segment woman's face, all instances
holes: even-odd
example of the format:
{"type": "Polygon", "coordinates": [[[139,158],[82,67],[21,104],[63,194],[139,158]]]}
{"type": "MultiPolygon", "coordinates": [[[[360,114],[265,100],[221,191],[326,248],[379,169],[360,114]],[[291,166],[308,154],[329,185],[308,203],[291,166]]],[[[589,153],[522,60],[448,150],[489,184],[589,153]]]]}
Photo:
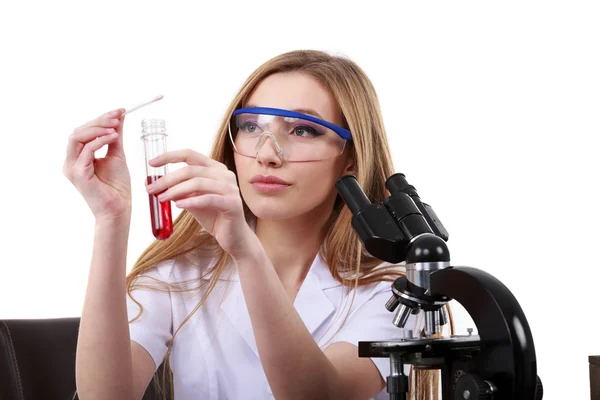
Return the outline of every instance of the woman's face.
{"type": "MultiPolygon", "coordinates": [[[[267,138],[255,158],[249,157],[234,153],[238,182],[243,198],[253,214],[262,219],[280,220],[292,218],[311,213],[330,215],[336,196],[335,183],[339,177],[349,172],[347,149],[340,155],[323,160],[303,162],[290,162],[280,159],[271,140],[267,138]],[[258,183],[250,183],[258,175],[277,177],[286,182],[285,186],[279,188],[258,183]]],[[[309,75],[297,72],[275,73],[264,79],[255,89],[244,106],[279,108],[289,110],[300,110],[306,114],[316,114],[315,116],[340,126],[342,122],[341,110],[331,94],[319,81],[309,75]]]]}

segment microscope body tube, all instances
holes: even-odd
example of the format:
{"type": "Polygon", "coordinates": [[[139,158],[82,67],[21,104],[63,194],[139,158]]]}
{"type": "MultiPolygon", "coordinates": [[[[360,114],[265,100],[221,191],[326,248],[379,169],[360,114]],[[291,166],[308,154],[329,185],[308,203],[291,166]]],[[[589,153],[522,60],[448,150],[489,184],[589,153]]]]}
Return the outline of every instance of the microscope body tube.
{"type": "Polygon", "coordinates": [[[377,258],[391,262],[402,262],[405,258],[405,246],[398,244],[405,240],[403,235],[387,209],[382,203],[371,203],[358,183],[355,176],[351,175],[345,175],[336,182],[336,188],[341,197],[353,214],[352,221],[352,226],[361,241],[369,253],[377,258]]]}
{"type": "Polygon", "coordinates": [[[401,173],[397,173],[390,176],[386,181],[385,185],[388,190],[393,196],[397,196],[403,193],[409,196],[415,204],[425,220],[435,235],[440,237],[447,241],[449,237],[447,230],[445,228],[430,205],[422,202],[414,186],[408,184],[405,175],[401,173]]]}

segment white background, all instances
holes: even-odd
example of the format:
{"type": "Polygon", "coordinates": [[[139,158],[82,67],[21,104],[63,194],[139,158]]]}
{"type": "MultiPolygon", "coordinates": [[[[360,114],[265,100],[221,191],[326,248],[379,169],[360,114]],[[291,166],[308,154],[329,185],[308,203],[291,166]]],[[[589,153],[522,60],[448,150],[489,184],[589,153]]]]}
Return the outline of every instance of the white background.
{"type": "MultiPolygon", "coordinates": [[[[413,2],[401,5],[381,2],[207,2],[193,6],[177,2],[38,2],[0,7],[0,111],[3,134],[2,156],[0,318],[49,318],[81,315],[92,246],[93,218],[82,198],[61,172],[68,136],[74,128],[102,113],[120,107],[129,107],[160,93],[166,95],[162,101],[126,117],[125,144],[132,176],[134,201],[128,269],[151,240],[139,127],[142,117],[161,117],[167,119],[170,149],[188,147],[207,153],[227,105],[249,73],[269,58],[286,51],[302,48],[318,49],[350,57],[367,72],[378,92],[397,172],[404,172],[426,202],[432,205],[449,232],[453,265],[468,265],[488,271],[508,286],[522,306],[534,335],[539,374],[545,383],[545,399],[589,399],[588,355],[600,354],[597,288],[599,223],[598,144],[600,93],[600,8],[597,2],[413,2]]],[[[473,325],[466,314],[458,312],[459,332],[473,325]]]]}

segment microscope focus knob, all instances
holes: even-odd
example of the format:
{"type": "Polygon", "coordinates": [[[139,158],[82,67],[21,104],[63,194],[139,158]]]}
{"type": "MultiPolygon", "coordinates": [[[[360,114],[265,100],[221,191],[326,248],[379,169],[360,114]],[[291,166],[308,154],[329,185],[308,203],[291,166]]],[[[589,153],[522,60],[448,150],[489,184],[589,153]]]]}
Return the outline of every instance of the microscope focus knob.
{"type": "Polygon", "coordinates": [[[454,394],[454,400],[481,400],[492,399],[492,392],[489,384],[476,374],[466,374],[461,376],[456,383],[454,394]]]}

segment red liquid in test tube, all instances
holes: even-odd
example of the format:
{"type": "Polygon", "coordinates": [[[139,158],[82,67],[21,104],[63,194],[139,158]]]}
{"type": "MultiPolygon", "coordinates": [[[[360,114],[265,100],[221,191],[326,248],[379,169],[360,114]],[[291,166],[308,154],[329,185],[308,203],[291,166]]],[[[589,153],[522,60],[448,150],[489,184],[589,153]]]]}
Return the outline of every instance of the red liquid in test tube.
{"type": "MultiPolygon", "coordinates": [[[[149,161],[166,152],[166,135],[165,121],[160,119],[146,119],[142,121],[142,140],[144,144],[147,184],[150,184],[167,174],[167,166],[154,167],[148,164],[149,161]]],[[[160,202],[157,197],[159,193],[155,194],[149,194],[150,218],[152,232],[155,238],[159,240],[166,240],[173,234],[173,225],[171,207],[171,201],[160,202]]]]}
{"type": "MultiPolygon", "coordinates": [[[[171,205],[171,201],[160,202],[158,199],[156,194],[149,194],[150,212],[150,216],[153,235],[154,235],[156,239],[165,240],[169,238],[173,231],[171,205]]],[[[160,178],[162,176],[147,176],[147,184],[151,184],[160,178]]]]}

